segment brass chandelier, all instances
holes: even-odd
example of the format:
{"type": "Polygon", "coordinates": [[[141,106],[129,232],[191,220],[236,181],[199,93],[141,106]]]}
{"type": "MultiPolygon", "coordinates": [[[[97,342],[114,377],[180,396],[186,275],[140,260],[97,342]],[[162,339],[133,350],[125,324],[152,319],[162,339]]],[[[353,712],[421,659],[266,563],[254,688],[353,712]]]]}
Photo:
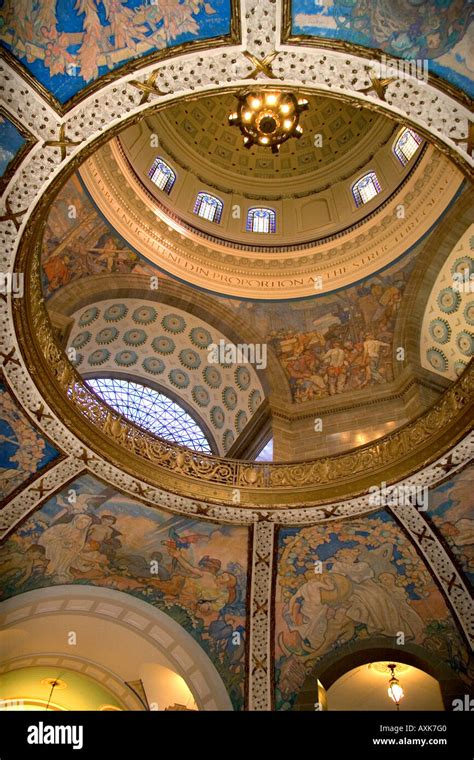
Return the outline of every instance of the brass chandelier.
{"type": "Polygon", "coordinates": [[[272,153],[278,154],[281,144],[293,137],[300,138],[303,133],[303,129],[299,123],[301,112],[308,110],[308,100],[301,98],[297,98],[293,93],[273,90],[251,90],[239,94],[237,111],[229,115],[229,125],[238,126],[243,136],[244,146],[249,149],[253,144],[271,148],[272,153]]]}

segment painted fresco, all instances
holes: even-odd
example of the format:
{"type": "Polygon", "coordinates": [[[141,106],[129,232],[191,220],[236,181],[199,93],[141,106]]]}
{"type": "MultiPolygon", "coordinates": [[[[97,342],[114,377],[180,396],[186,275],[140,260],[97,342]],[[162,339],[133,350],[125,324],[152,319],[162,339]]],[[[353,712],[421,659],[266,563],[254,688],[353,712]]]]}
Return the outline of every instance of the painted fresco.
{"type": "Polygon", "coordinates": [[[343,40],[366,47],[379,49],[387,56],[395,56],[413,60],[428,59],[429,71],[438,75],[472,95],[474,91],[472,80],[474,61],[472,46],[472,31],[469,27],[472,10],[469,3],[464,0],[358,0],[345,0],[340,3],[334,0],[292,0],[292,33],[343,40]]]}
{"type": "Polygon", "coordinates": [[[263,335],[275,351],[288,377],[293,400],[300,403],[386,383],[393,380],[392,362],[394,330],[404,291],[415,260],[414,254],[383,272],[340,292],[298,302],[253,303],[228,300],[227,304],[237,310],[238,316],[263,335]]]}
{"type": "Polygon", "coordinates": [[[469,467],[462,471],[432,490],[430,494],[430,507],[427,515],[432,521],[447,543],[457,561],[468,577],[470,582],[474,585],[474,522],[473,499],[472,493],[474,481],[474,467],[469,467]]]}
{"type": "Polygon", "coordinates": [[[5,498],[28,480],[33,475],[59,456],[59,452],[55,450],[51,444],[42,437],[19,408],[4,384],[0,381],[0,500],[5,498]]]}
{"type": "Polygon", "coordinates": [[[237,709],[243,707],[245,656],[245,612],[247,577],[248,529],[240,526],[223,526],[173,515],[147,507],[88,476],[81,477],[50,500],[21,526],[4,545],[0,574],[3,598],[37,588],[59,584],[89,584],[102,586],[129,593],[165,611],[186,629],[200,644],[215,664],[237,709]]]}
{"type": "Polygon", "coordinates": [[[405,634],[405,642],[420,645],[438,658],[446,661],[468,685],[467,653],[444,600],[426,568],[413,547],[390,516],[382,511],[363,519],[338,521],[312,527],[280,529],[279,536],[275,636],[277,709],[291,709],[306,676],[323,656],[350,642],[383,636],[393,645],[400,631],[405,634]]]}
{"type": "MultiPolygon", "coordinates": [[[[415,251],[381,273],[335,293],[294,302],[253,302],[212,296],[230,308],[243,323],[258,333],[261,339],[273,348],[287,375],[293,401],[299,403],[384,384],[393,380],[393,339],[396,322],[405,289],[416,259],[415,251]]],[[[166,276],[114,234],[97,213],[77,177],[73,177],[62,189],[51,209],[45,231],[42,261],[43,290],[47,300],[63,286],[90,276],[104,274],[134,274],[166,276]]]]}
{"type": "Polygon", "coordinates": [[[44,295],[47,300],[61,287],[89,276],[114,273],[119,274],[157,274],[155,270],[136,253],[129,249],[122,240],[111,232],[107,224],[102,221],[87,195],[84,191],[78,177],[74,176],[61,190],[51,207],[44,233],[44,239],[42,259],[42,279],[44,295]]]}
{"type": "Polygon", "coordinates": [[[228,34],[230,30],[230,0],[55,0],[43,0],[33,3],[29,0],[1,0],[0,5],[0,39],[6,49],[13,53],[37,80],[63,104],[93,80],[140,57],[190,41],[206,39],[228,34]]]}
{"type": "Polygon", "coordinates": [[[4,115],[0,115],[0,177],[3,178],[9,168],[13,163],[20,150],[24,147],[27,141],[14,124],[4,115]]]}

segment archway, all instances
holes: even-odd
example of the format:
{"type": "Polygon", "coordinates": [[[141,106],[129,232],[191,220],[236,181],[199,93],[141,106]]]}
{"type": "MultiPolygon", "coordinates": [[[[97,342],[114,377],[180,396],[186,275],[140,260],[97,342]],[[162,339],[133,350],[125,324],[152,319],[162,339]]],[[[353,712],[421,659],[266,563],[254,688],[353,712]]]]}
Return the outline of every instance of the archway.
{"type": "Polygon", "coordinates": [[[176,696],[189,690],[199,710],[232,710],[231,702],[217,670],[200,646],[181,626],[160,610],[123,592],[84,585],[79,587],[65,585],[27,592],[0,603],[0,620],[3,639],[4,669],[8,671],[28,666],[48,663],[82,671],[105,683],[128,709],[144,709],[128,684],[142,680],[149,706],[158,705],[153,709],[163,709],[168,706],[159,696],[160,688],[164,690],[167,677],[167,694],[176,696]],[[170,671],[185,682],[173,689],[169,682],[170,677],[164,670],[170,671]]]}
{"type": "Polygon", "coordinates": [[[318,681],[326,692],[343,676],[358,667],[377,662],[388,662],[403,663],[426,673],[438,682],[445,710],[452,710],[452,700],[462,698],[467,688],[461,677],[444,663],[440,662],[436,655],[417,645],[407,643],[402,646],[392,644],[382,637],[376,637],[365,643],[359,641],[357,646],[347,644],[322,658],[307,676],[297,698],[294,709],[298,711],[314,711],[318,696],[318,681]]]}

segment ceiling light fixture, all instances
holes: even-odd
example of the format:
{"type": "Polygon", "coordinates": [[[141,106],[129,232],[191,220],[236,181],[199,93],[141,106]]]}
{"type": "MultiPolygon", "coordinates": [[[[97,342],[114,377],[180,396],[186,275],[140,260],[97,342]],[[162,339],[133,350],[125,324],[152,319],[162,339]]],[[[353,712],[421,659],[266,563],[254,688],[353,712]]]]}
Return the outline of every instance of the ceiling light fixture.
{"type": "Polygon", "coordinates": [[[278,153],[280,145],[292,137],[300,138],[304,130],[299,123],[300,113],[308,109],[308,101],[303,98],[297,98],[292,92],[270,91],[245,91],[237,96],[239,104],[236,112],[229,115],[229,125],[239,127],[244,138],[244,147],[250,148],[254,145],[260,145],[271,148],[273,153],[278,153]]]}
{"type": "Polygon", "coordinates": [[[387,666],[391,673],[391,676],[389,680],[388,695],[395,703],[398,711],[400,701],[404,696],[404,692],[398,680],[395,675],[395,670],[397,666],[395,663],[389,663],[387,666]]]}

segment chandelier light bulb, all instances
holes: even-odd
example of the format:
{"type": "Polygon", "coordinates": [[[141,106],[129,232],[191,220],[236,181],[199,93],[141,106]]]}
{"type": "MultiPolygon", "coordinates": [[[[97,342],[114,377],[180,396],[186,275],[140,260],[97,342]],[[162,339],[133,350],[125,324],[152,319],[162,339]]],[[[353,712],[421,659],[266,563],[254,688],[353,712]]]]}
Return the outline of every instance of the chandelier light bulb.
{"type": "Polygon", "coordinates": [[[388,667],[391,673],[391,676],[389,680],[389,685],[387,691],[388,695],[393,701],[396,705],[398,711],[400,702],[404,696],[404,692],[398,680],[395,675],[396,664],[392,663],[388,663],[388,667]]]}
{"type": "Polygon", "coordinates": [[[397,682],[391,684],[388,689],[388,694],[393,701],[398,704],[404,696],[404,693],[402,688],[396,679],[394,680],[397,682]]]}
{"type": "Polygon", "coordinates": [[[239,104],[236,112],[231,114],[228,121],[231,126],[238,126],[243,136],[243,145],[248,149],[255,145],[269,147],[274,154],[278,154],[280,146],[290,138],[298,138],[303,134],[303,129],[299,123],[300,113],[308,108],[308,101],[302,99],[298,100],[294,93],[287,91],[283,92],[275,91],[268,92],[264,90],[246,90],[237,95],[239,104]]]}

